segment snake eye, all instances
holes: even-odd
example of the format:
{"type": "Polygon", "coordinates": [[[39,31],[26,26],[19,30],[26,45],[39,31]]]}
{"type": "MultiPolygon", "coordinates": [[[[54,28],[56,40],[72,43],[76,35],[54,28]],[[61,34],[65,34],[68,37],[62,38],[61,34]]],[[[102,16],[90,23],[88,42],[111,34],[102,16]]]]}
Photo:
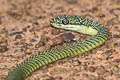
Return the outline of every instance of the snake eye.
{"type": "Polygon", "coordinates": [[[62,22],[62,24],[66,25],[70,22],[66,19],[63,19],[62,22]]]}

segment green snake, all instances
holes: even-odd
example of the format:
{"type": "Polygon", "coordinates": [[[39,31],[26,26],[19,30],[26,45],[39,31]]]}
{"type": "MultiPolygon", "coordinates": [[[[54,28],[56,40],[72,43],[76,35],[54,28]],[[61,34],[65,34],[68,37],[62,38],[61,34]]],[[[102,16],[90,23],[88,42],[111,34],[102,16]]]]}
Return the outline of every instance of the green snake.
{"type": "Polygon", "coordinates": [[[97,22],[87,18],[85,18],[78,16],[62,15],[60,15],[56,17],[51,19],[50,22],[52,26],[56,28],[60,28],[68,30],[70,30],[78,32],[85,34],[92,35],[91,37],[86,38],[83,40],[77,41],[70,44],[69,44],[55,48],[43,51],[35,55],[31,56],[18,65],[8,73],[8,75],[5,80],[23,80],[33,72],[39,68],[47,64],[51,63],[60,59],[62,59],[71,56],[76,56],[99,46],[105,42],[108,39],[109,35],[109,31],[103,26],[105,25],[100,24],[97,22]]]}

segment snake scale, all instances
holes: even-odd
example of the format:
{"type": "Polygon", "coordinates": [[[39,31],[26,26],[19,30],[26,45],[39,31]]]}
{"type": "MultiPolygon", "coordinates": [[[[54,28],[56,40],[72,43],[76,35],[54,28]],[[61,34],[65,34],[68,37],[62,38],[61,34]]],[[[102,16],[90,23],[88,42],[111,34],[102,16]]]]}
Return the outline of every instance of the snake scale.
{"type": "Polygon", "coordinates": [[[108,39],[109,35],[109,31],[103,26],[105,25],[100,24],[97,22],[90,19],[81,17],[79,16],[64,15],[60,15],[56,17],[51,19],[50,22],[52,26],[56,28],[60,28],[68,30],[70,30],[78,32],[85,34],[92,35],[91,37],[86,38],[83,40],[78,41],[74,42],[73,43],[58,47],[58,48],[49,49],[49,50],[42,51],[39,53],[35,55],[31,56],[18,65],[13,69],[9,72],[5,80],[23,80],[33,72],[39,68],[47,64],[51,63],[60,59],[62,59],[71,56],[76,56],[99,46],[105,42],[108,39]]]}

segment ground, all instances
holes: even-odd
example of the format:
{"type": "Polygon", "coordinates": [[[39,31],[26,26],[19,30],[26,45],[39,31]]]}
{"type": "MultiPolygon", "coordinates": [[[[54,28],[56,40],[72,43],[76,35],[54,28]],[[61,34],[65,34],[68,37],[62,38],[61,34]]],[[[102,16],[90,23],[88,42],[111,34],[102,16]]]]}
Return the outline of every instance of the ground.
{"type": "Polygon", "coordinates": [[[49,20],[54,17],[61,14],[75,15],[89,18],[99,22],[100,24],[104,24],[106,28],[110,31],[110,35],[108,40],[103,45],[81,55],[75,57],[71,57],[61,60],[57,61],[53,63],[43,67],[36,71],[31,74],[26,80],[120,80],[120,26],[120,0],[0,0],[0,80],[4,80],[10,70],[25,59],[31,55],[33,55],[43,50],[61,46],[67,44],[71,43],[71,41],[67,42],[65,40],[61,39],[61,34],[70,33],[70,35],[75,36],[75,40],[77,40],[82,39],[86,37],[86,35],[80,34],[73,32],[64,30],[60,30],[52,27],[50,24],[49,20]]]}

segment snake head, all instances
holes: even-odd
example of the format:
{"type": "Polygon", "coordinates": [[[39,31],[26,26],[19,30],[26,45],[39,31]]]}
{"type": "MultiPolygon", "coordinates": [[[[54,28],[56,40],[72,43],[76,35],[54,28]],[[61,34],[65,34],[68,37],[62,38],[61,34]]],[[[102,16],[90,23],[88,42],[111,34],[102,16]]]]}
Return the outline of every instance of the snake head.
{"type": "Polygon", "coordinates": [[[87,34],[93,35],[97,34],[97,30],[93,29],[92,25],[91,27],[92,20],[78,16],[63,15],[58,16],[56,17],[51,19],[50,22],[53,27],[58,28],[67,29],[65,30],[70,30],[82,33],[87,34]]]}
{"type": "Polygon", "coordinates": [[[52,27],[61,28],[65,28],[63,29],[68,28],[69,28],[71,27],[67,25],[74,25],[75,28],[75,25],[80,25],[81,23],[80,19],[83,19],[78,17],[79,16],[73,16],[62,14],[64,15],[57,16],[56,18],[52,18],[50,21],[50,23],[54,26],[52,27]]]}
{"type": "Polygon", "coordinates": [[[69,23],[69,18],[68,20],[67,15],[62,15],[58,16],[55,18],[53,18],[50,20],[50,24],[51,23],[53,27],[60,28],[64,27],[64,25],[68,25],[69,23]]]}

